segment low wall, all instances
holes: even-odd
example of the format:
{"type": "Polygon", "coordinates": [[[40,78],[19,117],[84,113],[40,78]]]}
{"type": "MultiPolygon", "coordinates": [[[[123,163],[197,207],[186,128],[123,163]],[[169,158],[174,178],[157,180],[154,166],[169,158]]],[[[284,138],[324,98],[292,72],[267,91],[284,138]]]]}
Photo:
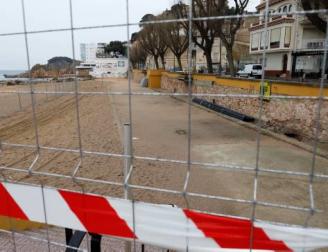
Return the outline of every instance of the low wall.
{"type": "Polygon", "coordinates": [[[146,75],[146,73],[144,71],[140,70],[133,70],[132,79],[138,83],[140,83],[140,82],[146,75]]]}
{"type": "Polygon", "coordinates": [[[147,71],[148,85],[149,88],[156,89],[161,88],[161,81],[162,73],[166,70],[160,69],[156,70],[149,70],[147,71]]]}
{"type": "MultiPolygon", "coordinates": [[[[318,104],[318,100],[292,99],[276,99],[272,98],[264,102],[262,119],[264,123],[264,127],[271,129],[276,132],[287,134],[293,134],[300,139],[313,139],[315,135],[316,123],[316,113],[318,104]]],[[[224,85],[221,80],[214,77],[206,78],[195,75],[193,78],[194,79],[192,88],[194,93],[229,94],[259,94],[259,83],[254,81],[252,87],[240,88],[241,84],[231,80],[228,84],[224,85]]],[[[229,108],[254,117],[258,118],[260,103],[259,98],[218,97],[202,97],[208,100],[229,108]]],[[[171,92],[188,92],[188,85],[183,81],[178,79],[178,75],[166,73],[162,75],[161,84],[161,88],[171,92]]],[[[319,139],[324,142],[328,141],[328,101],[324,101],[321,112],[321,126],[319,139]]],[[[318,87],[313,87],[316,91],[312,90],[313,94],[318,93],[318,87]]],[[[272,94],[277,94],[274,90],[274,82],[272,86],[272,94]]],[[[288,87],[285,92],[291,92],[288,87]]],[[[295,85],[297,91],[297,85],[295,85]]]]}

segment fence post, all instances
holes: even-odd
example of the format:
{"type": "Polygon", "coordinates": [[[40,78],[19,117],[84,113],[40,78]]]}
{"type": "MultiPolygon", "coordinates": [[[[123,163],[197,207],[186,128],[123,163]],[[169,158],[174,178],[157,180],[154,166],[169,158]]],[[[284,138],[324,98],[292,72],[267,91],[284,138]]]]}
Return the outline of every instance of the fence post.
{"type": "Polygon", "coordinates": [[[104,73],[102,73],[101,77],[102,75],[102,87],[104,87],[104,73]]]}
{"type": "MultiPolygon", "coordinates": [[[[131,141],[131,127],[130,123],[125,123],[124,126],[124,134],[123,138],[124,148],[124,155],[129,156],[124,158],[124,168],[123,166],[124,182],[125,182],[129,172],[131,165],[132,144],[131,141]]],[[[130,197],[129,188],[125,186],[124,189],[124,198],[126,199],[130,199],[130,197]]],[[[131,250],[131,242],[127,241],[125,243],[125,252],[130,252],[131,250]]]]}
{"type": "MultiPolygon", "coordinates": [[[[129,123],[125,123],[124,126],[124,155],[129,156],[124,158],[124,172],[123,170],[124,177],[124,181],[125,181],[128,175],[131,165],[131,149],[132,151],[131,144],[132,146],[131,139],[131,127],[129,123]]],[[[124,193],[125,199],[130,199],[129,190],[126,186],[124,189],[124,193]]]]}
{"type": "Polygon", "coordinates": [[[17,96],[18,94],[18,99],[19,109],[21,112],[22,108],[21,95],[18,91],[17,96]]]}
{"type": "MultiPolygon", "coordinates": [[[[49,83],[47,83],[45,84],[45,88],[46,88],[46,101],[48,101],[48,85],[49,83]]],[[[51,83],[51,82],[50,82],[51,83]]]]}
{"type": "Polygon", "coordinates": [[[58,86],[59,85],[57,81],[55,84],[55,94],[56,92],[55,96],[58,97],[59,96],[58,91],[59,87],[58,89],[58,86]]]}

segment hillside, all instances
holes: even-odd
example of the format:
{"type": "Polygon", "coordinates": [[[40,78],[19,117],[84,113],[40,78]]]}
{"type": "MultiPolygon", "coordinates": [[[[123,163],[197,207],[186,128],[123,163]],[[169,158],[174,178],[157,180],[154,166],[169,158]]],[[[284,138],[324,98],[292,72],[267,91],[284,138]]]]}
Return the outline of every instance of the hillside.
{"type": "MultiPolygon", "coordinates": [[[[49,59],[47,64],[43,65],[42,64],[38,64],[34,65],[31,69],[31,74],[32,78],[46,78],[53,77],[51,78],[59,77],[64,76],[62,75],[73,74],[74,72],[74,68],[81,63],[79,62],[81,61],[74,60],[70,58],[66,57],[54,57],[50,59],[49,59]]],[[[28,73],[24,73],[22,77],[28,77],[28,73]]]]}

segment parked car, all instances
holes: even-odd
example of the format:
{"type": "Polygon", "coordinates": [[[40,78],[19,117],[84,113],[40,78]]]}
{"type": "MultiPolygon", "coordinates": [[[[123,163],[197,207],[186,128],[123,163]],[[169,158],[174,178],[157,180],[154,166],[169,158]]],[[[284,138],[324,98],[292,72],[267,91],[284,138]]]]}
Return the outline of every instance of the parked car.
{"type": "Polygon", "coordinates": [[[258,78],[262,76],[262,65],[260,64],[248,64],[244,66],[244,69],[237,72],[237,75],[241,77],[253,77],[258,78]]]}

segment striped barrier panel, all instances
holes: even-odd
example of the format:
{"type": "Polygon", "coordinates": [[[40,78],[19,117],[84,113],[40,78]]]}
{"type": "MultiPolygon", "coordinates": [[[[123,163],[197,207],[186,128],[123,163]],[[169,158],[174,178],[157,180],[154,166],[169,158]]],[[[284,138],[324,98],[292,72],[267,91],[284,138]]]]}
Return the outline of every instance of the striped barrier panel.
{"type": "Polygon", "coordinates": [[[38,186],[16,184],[12,183],[0,183],[0,215],[18,219],[38,222],[102,235],[106,235],[124,239],[136,239],[140,242],[161,247],[183,251],[206,251],[247,250],[251,249],[256,250],[291,251],[302,251],[328,247],[328,230],[277,225],[261,222],[252,222],[244,219],[205,214],[190,210],[173,207],[166,205],[159,205],[106,197],[38,186]]]}

